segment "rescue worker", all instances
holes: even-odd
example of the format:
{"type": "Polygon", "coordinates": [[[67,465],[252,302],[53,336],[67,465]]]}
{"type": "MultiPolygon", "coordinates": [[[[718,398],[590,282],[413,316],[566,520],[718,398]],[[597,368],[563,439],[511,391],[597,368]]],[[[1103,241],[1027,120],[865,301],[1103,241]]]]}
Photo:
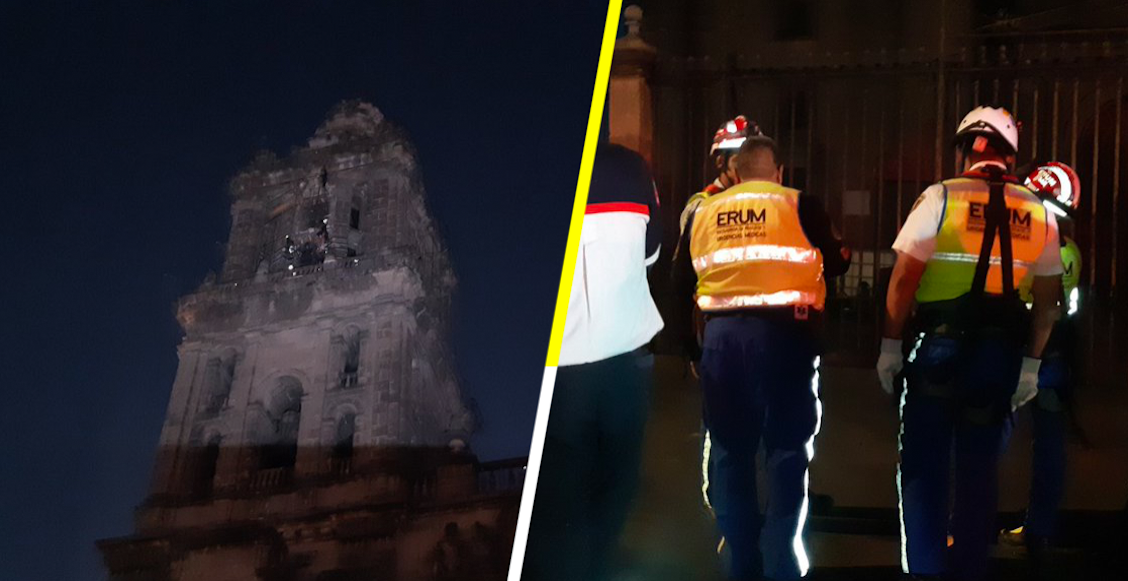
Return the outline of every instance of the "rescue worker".
{"type": "Polygon", "coordinates": [[[650,292],[646,271],[659,257],[661,234],[656,190],[645,161],[639,154],[622,146],[603,143],[597,147],[561,348],[523,572],[523,580],[602,580],[638,486],[644,430],[648,412],[654,359],[646,346],[664,325],[650,292]]]}
{"type": "MultiPolygon", "coordinates": [[[[1033,422],[1032,477],[1028,509],[1024,525],[1012,530],[1002,530],[1001,539],[1012,544],[1026,546],[1031,564],[1041,565],[1050,541],[1056,531],[1058,510],[1063,497],[1066,462],[1065,439],[1073,381],[1072,372],[1076,340],[1075,319],[1079,306],[1079,283],[1082,264],[1080,250],[1071,237],[1072,215],[1079,203],[1080,179],[1076,172],[1065,163],[1051,162],[1036,168],[1026,179],[1026,185],[1040,197],[1047,208],[1058,216],[1060,233],[1060,254],[1063,267],[1063,286],[1062,317],[1055,325],[1044,351],[1038,379],[1038,395],[1031,408],[1033,422]]],[[[1027,305],[1032,305],[1029,286],[1025,285],[1019,289],[1027,305]]]]}
{"type": "MultiPolygon", "coordinates": [[[[732,163],[741,146],[749,136],[763,135],[755,121],[749,121],[741,114],[721,125],[715,133],[709,152],[711,164],[717,171],[717,177],[701,191],[694,194],[688,199],[681,213],[679,225],[679,241],[685,233],[687,221],[702,201],[711,195],[717,194],[734,185],[737,181],[732,163]]],[[[704,327],[704,319],[700,310],[695,304],[692,308],[693,315],[690,321],[696,340],[683,346],[689,362],[689,368],[695,378],[699,378],[696,367],[696,362],[700,357],[700,348],[704,327]]],[[[712,512],[708,497],[708,487],[707,470],[702,470],[702,497],[706,510],[712,512]]],[[[708,430],[702,425],[701,456],[704,461],[710,441],[708,430]]],[[[688,246],[680,244],[676,249],[675,256],[689,253],[688,246]]]]}
{"type": "Polygon", "coordinates": [[[904,573],[925,577],[944,574],[948,530],[954,538],[950,571],[956,579],[981,579],[986,573],[989,545],[996,534],[997,463],[1008,436],[1012,411],[1036,396],[1040,358],[1056,317],[1062,272],[1056,221],[1040,200],[1010,174],[1018,147],[1018,124],[1004,108],[976,107],[960,122],[954,141],[966,169],[961,176],[932,185],[921,194],[893,245],[898,257],[889,283],[884,334],[877,370],[884,391],[894,393],[893,379],[903,366],[902,335],[915,300],[917,306],[901,404],[900,461],[897,474],[901,528],[901,560],[904,573]],[[954,442],[955,458],[955,502],[949,523],[949,464],[954,442]],[[1016,289],[1029,283],[1034,303],[1029,314],[1016,289]]]}
{"type": "MultiPolygon", "coordinates": [[[[797,579],[807,574],[810,563],[801,539],[808,508],[808,468],[820,422],[818,391],[819,352],[814,327],[824,308],[825,276],[838,276],[847,270],[850,256],[836,236],[819,199],[781,185],[782,171],[775,142],[764,136],[748,136],[731,164],[735,186],[704,198],[688,218],[679,247],[690,250],[675,257],[674,272],[679,296],[694,300],[706,317],[699,373],[704,402],[704,421],[710,436],[703,464],[707,474],[708,493],[726,549],[723,553],[730,579],[797,579]],[[764,518],[759,517],[755,460],[761,438],[765,447],[770,501],[764,518]]],[[[686,342],[696,345],[696,337],[685,337],[686,342]]]]}

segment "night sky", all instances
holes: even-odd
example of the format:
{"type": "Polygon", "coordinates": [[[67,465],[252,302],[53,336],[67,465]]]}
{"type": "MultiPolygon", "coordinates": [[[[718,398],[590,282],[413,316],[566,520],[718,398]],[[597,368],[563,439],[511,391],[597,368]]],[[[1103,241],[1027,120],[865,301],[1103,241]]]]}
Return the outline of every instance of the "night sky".
{"type": "Polygon", "coordinates": [[[369,100],[408,132],[417,147],[431,208],[449,246],[460,285],[455,305],[454,346],[465,395],[478,401],[485,423],[471,444],[484,460],[527,454],[586,121],[606,3],[592,0],[563,3],[517,2],[308,2],[161,2],[48,5],[41,0],[0,4],[0,173],[5,245],[0,361],[3,381],[0,578],[17,580],[103,579],[94,539],[130,533],[132,508],[143,500],[173,378],[180,331],[173,317],[173,303],[220,266],[230,218],[225,183],[263,147],[284,155],[305,142],[335,103],[348,97],[369,100]]]}

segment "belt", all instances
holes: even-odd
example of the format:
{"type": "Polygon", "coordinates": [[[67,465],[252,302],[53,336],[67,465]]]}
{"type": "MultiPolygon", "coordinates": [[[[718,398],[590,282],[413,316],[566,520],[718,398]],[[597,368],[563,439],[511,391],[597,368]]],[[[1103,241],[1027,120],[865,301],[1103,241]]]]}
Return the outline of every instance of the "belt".
{"type": "Polygon", "coordinates": [[[967,294],[956,299],[920,304],[917,309],[915,319],[918,330],[946,335],[965,334],[969,331],[990,334],[1000,331],[1005,335],[1018,334],[1024,338],[1028,327],[1029,315],[1022,303],[1002,297],[982,297],[977,300],[967,294]]]}
{"type": "Polygon", "coordinates": [[[939,385],[924,383],[925,384],[909,386],[910,391],[924,397],[942,400],[948,408],[965,422],[975,425],[993,425],[1004,420],[1007,416],[1005,408],[1001,405],[971,406],[958,401],[953,385],[939,385]]]}
{"type": "Polygon", "coordinates": [[[823,311],[806,305],[793,305],[791,306],[767,307],[753,307],[723,311],[717,311],[704,313],[704,319],[708,321],[715,318],[755,318],[776,321],[793,321],[817,323],[821,321],[824,315],[823,311]]]}

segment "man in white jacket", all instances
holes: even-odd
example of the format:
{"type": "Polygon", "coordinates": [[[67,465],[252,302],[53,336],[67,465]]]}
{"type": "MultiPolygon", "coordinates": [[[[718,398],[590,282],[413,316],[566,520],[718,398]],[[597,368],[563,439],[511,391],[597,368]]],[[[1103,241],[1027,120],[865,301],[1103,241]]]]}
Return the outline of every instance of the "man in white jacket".
{"type": "Polygon", "coordinates": [[[576,265],[539,478],[523,576],[524,580],[596,580],[606,576],[605,565],[626,519],[637,485],[653,364],[646,345],[664,325],[648,289],[647,270],[658,258],[661,236],[655,187],[645,162],[637,153],[618,145],[602,144],[597,151],[576,265]]]}

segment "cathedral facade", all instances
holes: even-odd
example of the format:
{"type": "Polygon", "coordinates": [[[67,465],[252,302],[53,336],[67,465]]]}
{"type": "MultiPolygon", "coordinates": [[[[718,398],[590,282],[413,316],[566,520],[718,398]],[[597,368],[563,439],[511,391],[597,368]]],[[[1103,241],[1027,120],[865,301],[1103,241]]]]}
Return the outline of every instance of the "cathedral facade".
{"type": "Polygon", "coordinates": [[[178,349],[179,362],[159,443],[150,495],[137,510],[134,535],[98,542],[111,580],[227,581],[434,580],[504,579],[523,477],[523,460],[480,464],[465,446],[476,419],[464,403],[447,341],[451,298],[456,283],[447,253],[428,212],[420,173],[407,136],[370,104],[352,100],[337,105],[307,144],[284,158],[262,153],[230,182],[232,228],[222,270],[177,304],[177,317],[185,335],[178,349]]]}

